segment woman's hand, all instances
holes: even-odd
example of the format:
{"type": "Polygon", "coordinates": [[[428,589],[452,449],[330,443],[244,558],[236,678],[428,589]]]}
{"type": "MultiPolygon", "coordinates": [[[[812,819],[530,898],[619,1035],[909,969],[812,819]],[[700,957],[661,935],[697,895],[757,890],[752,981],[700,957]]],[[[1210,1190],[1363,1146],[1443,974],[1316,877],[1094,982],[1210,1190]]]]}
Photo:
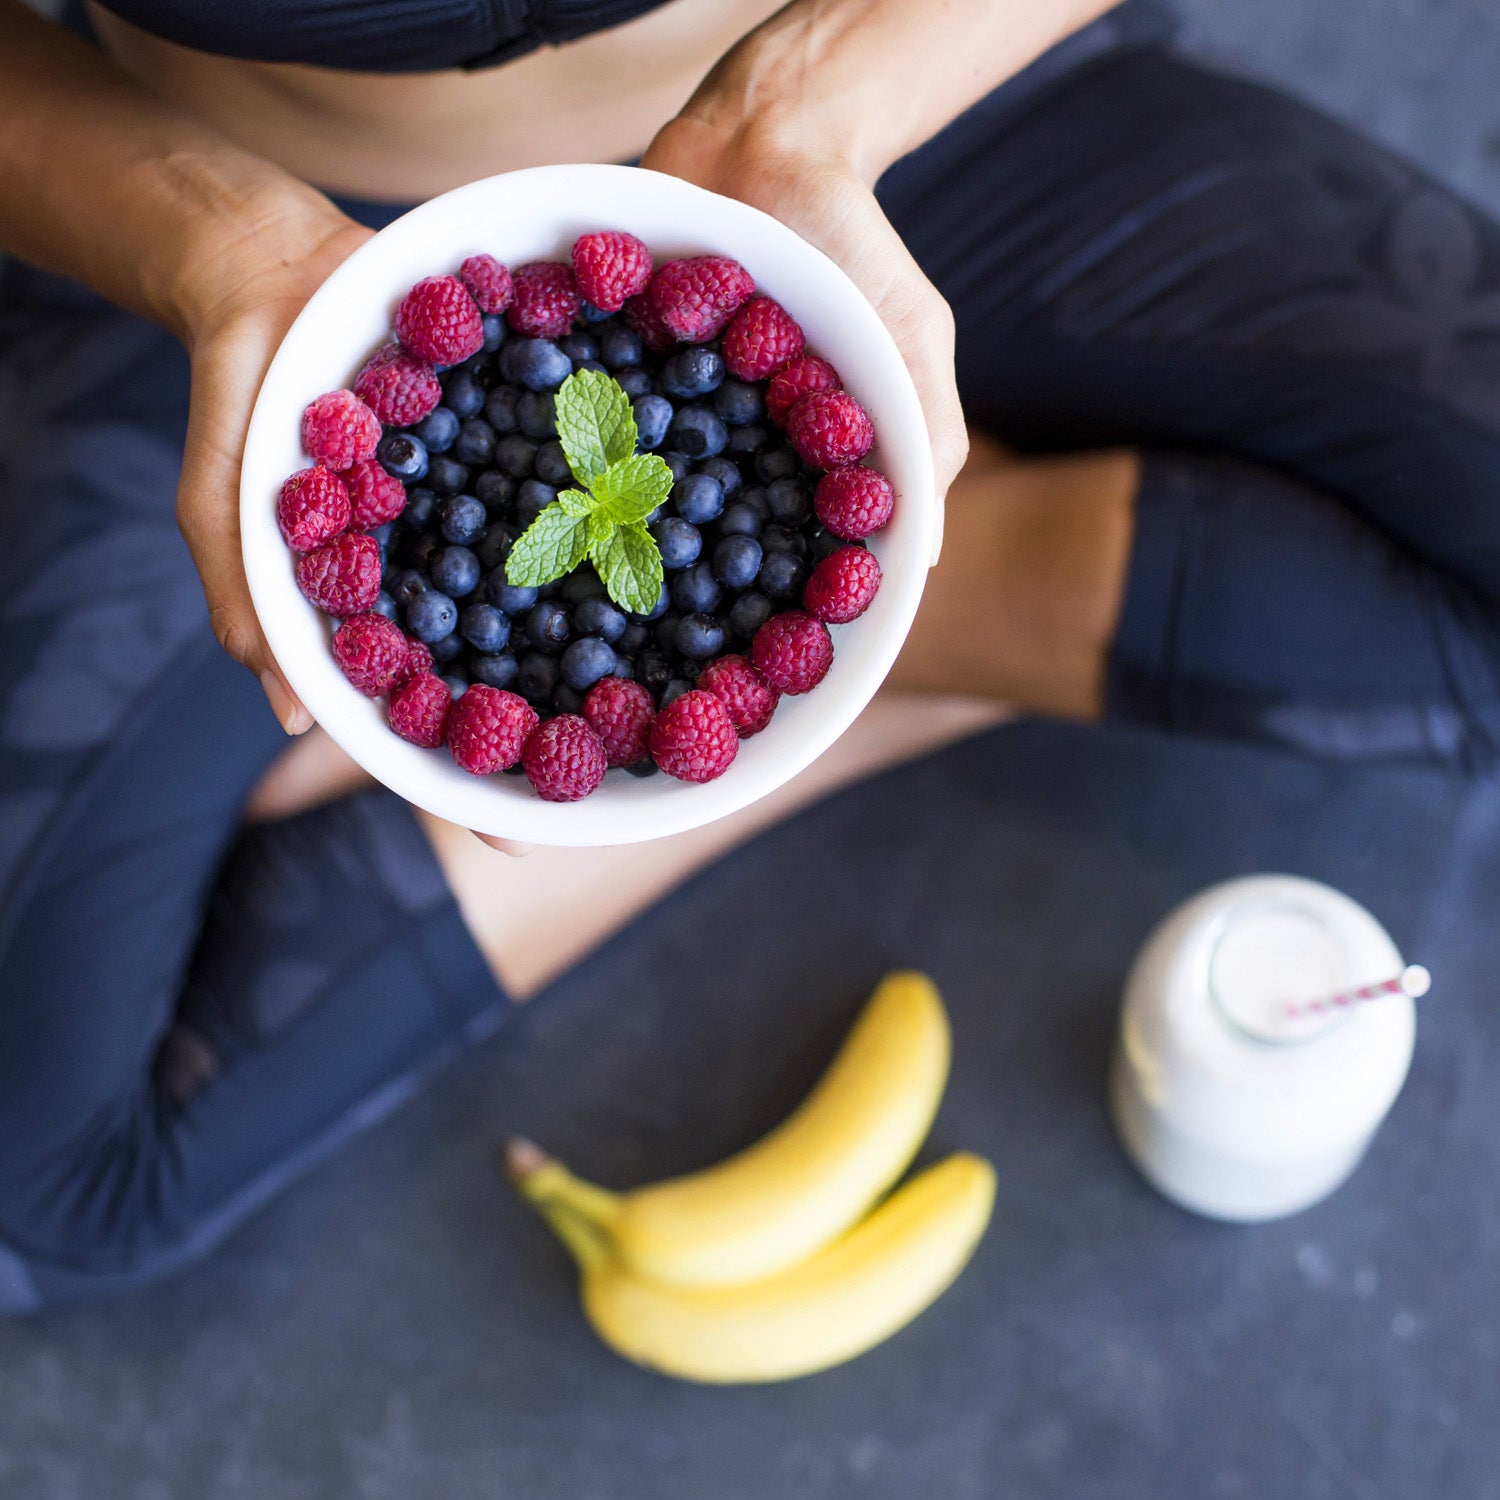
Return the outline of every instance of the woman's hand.
{"type": "Polygon", "coordinates": [[[947,303],[923,273],[884,214],[854,163],[836,151],[799,143],[784,130],[755,125],[729,129],[696,113],[686,111],[661,129],[641,163],[762,208],[834,258],[876,308],[904,356],[922,402],[932,443],[936,489],[940,505],[937,547],[941,545],[941,499],[964,463],[969,443],[954,373],[954,323],[947,303]]]}
{"type": "Polygon", "coordinates": [[[320,283],[372,233],[343,215],[322,195],[277,173],[239,233],[230,233],[216,216],[198,241],[184,248],[181,278],[170,293],[173,319],[190,355],[192,370],[189,420],[177,499],[178,521],[201,577],[213,631],[226,652],[257,675],[283,728],[290,734],[303,733],[313,722],[273,660],[252,607],[241,556],[239,522],[239,475],[247,425],[263,376],[285,332],[320,283]]]}

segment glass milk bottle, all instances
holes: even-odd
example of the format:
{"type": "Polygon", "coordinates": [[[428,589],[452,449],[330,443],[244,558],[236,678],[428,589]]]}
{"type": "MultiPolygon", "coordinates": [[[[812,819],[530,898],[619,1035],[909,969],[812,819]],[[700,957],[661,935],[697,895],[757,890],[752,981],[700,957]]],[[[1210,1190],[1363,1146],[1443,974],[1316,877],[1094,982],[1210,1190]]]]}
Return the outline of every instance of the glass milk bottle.
{"type": "Polygon", "coordinates": [[[1425,970],[1406,969],[1393,941],[1369,912],[1342,893],[1308,879],[1260,875],[1211,887],[1170,913],[1148,938],[1127,979],[1110,1081],[1111,1110],[1120,1139],[1142,1173],[1166,1196],[1190,1210],[1221,1219],[1247,1221],[1277,1218],[1310,1206],[1338,1187],[1355,1167],[1404,1083],[1416,1030],[1412,994],[1425,989],[1425,970]],[[1383,984],[1388,993],[1368,1003],[1347,1003],[1351,990],[1383,984]]]}

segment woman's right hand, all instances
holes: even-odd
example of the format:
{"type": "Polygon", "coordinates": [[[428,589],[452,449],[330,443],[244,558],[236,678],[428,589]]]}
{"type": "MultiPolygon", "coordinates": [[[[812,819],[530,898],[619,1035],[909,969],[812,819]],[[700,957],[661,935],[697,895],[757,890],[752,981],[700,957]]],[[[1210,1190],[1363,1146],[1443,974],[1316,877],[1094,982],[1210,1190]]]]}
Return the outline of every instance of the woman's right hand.
{"type": "Polygon", "coordinates": [[[267,182],[228,218],[216,211],[184,245],[166,302],[191,360],[190,412],[177,498],[177,519],[201,578],[214,634],[227,652],[257,675],[280,723],[290,735],[303,732],[313,723],[272,657],[252,606],[241,555],[239,521],[239,476],[247,426],[264,374],[284,334],[314,291],[372,232],[345,216],[326,197],[278,172],[267,172],[267,182]]]}

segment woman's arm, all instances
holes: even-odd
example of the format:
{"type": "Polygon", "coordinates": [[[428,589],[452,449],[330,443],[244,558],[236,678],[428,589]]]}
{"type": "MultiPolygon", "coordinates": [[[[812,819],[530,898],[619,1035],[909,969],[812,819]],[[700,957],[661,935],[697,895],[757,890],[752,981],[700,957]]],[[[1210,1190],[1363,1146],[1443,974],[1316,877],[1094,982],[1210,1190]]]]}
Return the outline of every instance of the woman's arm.
{"type": "Polygon", "coordinates": [[[238,472],[245,430],[262,375],[283,333],[313,290],[368,235],[313,189],[162,103],[86,45],[33,15],[17,0],[0,0],[0,247],[41,267],[79,280],[115,303],[164,325],[182,339],[193,359],[191,410],[178,498],[178,518],[202,578],[215,633],[228,652],[259,675],[279,719],[291,733],[309,727],[310,719],[282,679],[256,623],[240,561],[237,514],[238,472]]]}
{"type": "Polygon", "coordinates": [[[1115,0],[794,0],[735,46],[712,70],[679,115],[659,132],[643,163],[743,199],[774,214],[837,259],[882,314],[907,360],[927,413],[939,493],[944,493],[964,461],[968,444],[954,378],[952,316],[877,206],[871,189],[882,172],[1052,45],[1109,8],[1115,0]]]}

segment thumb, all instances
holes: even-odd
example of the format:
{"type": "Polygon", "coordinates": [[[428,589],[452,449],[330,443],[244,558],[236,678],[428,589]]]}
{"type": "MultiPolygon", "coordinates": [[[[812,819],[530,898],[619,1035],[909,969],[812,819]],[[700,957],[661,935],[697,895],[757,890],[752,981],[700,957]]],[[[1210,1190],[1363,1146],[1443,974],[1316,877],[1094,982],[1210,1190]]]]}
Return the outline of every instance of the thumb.
{"type": "Polygon", "coordinates": [[[177,520],[200,575],[214,633],[226,652],[257,675],[279,722],[288,734],[300,734],[310,727],[313,719],[291,688],[271,654],[255,614],[244,571],[240,543],[238,482],[246,429],[257,391],[276,344],[270,328],[252,323],[203,339],[194,348],[188,426],[177,498],[177,520]]]}

